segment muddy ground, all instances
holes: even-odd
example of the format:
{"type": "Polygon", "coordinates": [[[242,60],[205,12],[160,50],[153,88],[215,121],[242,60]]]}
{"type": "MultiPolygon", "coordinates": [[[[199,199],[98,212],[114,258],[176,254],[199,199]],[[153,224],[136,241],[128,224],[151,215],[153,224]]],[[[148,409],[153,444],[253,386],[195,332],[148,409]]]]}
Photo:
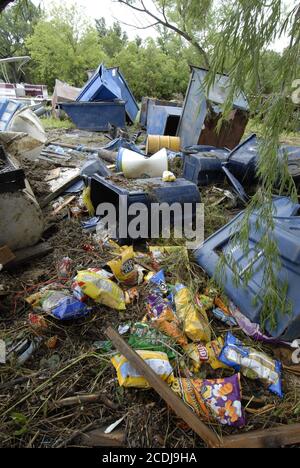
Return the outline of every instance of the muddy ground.
{"type": "MultiPolygon", "coordinates": [[[[121,313],[96,304],[89,318],[63,323],[46,316],[47,328],[42,335],[43,341],[25,365],[18,365],[13,359],[0,367],[0,447],[42,447],[87,446],[81,435],[92,430],[105,428],[124,416],[123,421],[118,429],[124,432],[125,446],[149,448],[189,448],[204,447],[203,443],[167,406],[154,391],[127,389],[119,387],[115,371],[110,361],[113,352],[105,353],[97,350],[96,342],[107,340],[105,330],[109,325],[117,329],[120,325],[141,320],[145,314],[145,297],[148,292],[143,285],[139,289],[140,296],[137,302],[128,306],[126,312],[121,313]],[[74,402],[69,407],[64,399],[69,397],[97,394],[97,401],[89,403],[74,402]],[[57,344],[54,349],[49,349],[49,339],[57,336],[57,344]]],[[[26,338],[35,339],[36,333],[29,324],[28,315],[32,310],[24,299],[46,285],[60,281],[57,265],[67,255],[72,261],[72,271],[62,285],[70,287],[77,270],[93,267],[103,267],[112,257],[111,251],[96,240],[92,234],[83,232],[80,221],[88,217],[75,218],[68,207],[56,217],[51,216],[52,205],[44,209],[46,228],[43,238],[52,244],[53,252],[10,273],[0,272],[0,338],[8,342],[17,342],[26,338]]],[[[268,353],[281,358],[286,367],[283,374],[285,397],[282,401],[270,393],[258,383],[242,378],[243,394],[243,404],[246,409],[247,425],[243,431],[271,428],[277,425],[299,422],[300,406],[300,370],[298,366],[290,367],[290,350],[258,345],[268,353]]],[[[206,237],[224,224],[241,209],[231,205],[226,200],[219,205],[220,194],[212,189],[202,192],[206,208],[206,237]]],[[[191,256],[189,264],[183,265],[181,258],[166,262],[165,268],[170,282],[188,278],[194,288],[203,294],[209,284],[207,276],[194,264],[191,256]]],[[[41,201],[50,191],[45,181],[45,174],[55,167],[45,162],[27,162],[22,163],[36,196],[41,201]]],[[[75,131],[53,130],[48,135],[50,140],[95,146],[106,142],[102,136],[75,131]]],[[[199,377],[215,378],[232,375],[231,371],[214,371],[204,366],[199,377]]],[[[211,427],[220,437],[242,432],[212,423],[211,427]]],[[[212,327],[216,337],[225,333],[228,328],[211,318],[212,327]]],[[[235,333],[247,343],[254,344],[236,328],[235,333]]],[[[147,245],[141,245],[137,249],[147,251],[147,245]]],[[[79,195],[73,205],[78,205],[79,195]]]]}

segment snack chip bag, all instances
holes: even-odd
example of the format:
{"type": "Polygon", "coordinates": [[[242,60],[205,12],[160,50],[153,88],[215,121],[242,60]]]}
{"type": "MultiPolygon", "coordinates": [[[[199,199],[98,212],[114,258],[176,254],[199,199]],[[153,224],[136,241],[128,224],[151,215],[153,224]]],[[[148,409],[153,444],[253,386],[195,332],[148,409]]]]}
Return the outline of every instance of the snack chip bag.
{"type": "Polygon", "coordinates": [[[205,417],[205,419],[209,420],[210,413],[205,404],[202,396],[200,392],[196,388],[194,383],[194,379],[190,378],[175,378],[173,383],[171,387],[174,392],[182,399],[187,406],[201,418],[205,417]]]}
{"type": "Polygon", "coordinates": [[[118,258],[109,262],[107,264],[111,269],[116,279],[121,283],[127,286],[135,286],[138,284],[139,274],[137,266],[134,261],[135,254],[134,253],[133,247],[128,247],[124,250],[123,250],[118,258]]]}
{"type": "Polygon", "coordinates": [[[112,281],[106,278],[104,275],[92,272],[93,271],[79,271],[76,280],[83,293],[87,296],[92,299],[96,302],[104,305],[110,308],[115,309],[121,311],[126,310],[125,297],[123,292],[118,285],[117,285],[112,281]]]}
{"type": "Polygon", "coordinates": [[[170,310],[171,316],[173,318],[174,314],[170,303],[167,298],[164,298],[159,295],[155,294],[150,294],[147,299],[147,308],[148,314],[151,319],[157,319],[164,311],[169,310],[170,310]]]}
{"type": "Polygon", "coordinates": [[[175,379],[172,385],[172,390],[201,418],[205,417],[209,421],[212,417],[222,425],[227,425],[232,427],[241,428],[245,426],[245,418],[241,400],[242,400],[240,380],[240,376],[236,375],[228,378],[213,380],[207,380],[188,378],[181,378],[175,379]]]}
{"type": "Polygon", "coordinates": [[[217,319],[224,323],[226,325],[233,327],[237,326],[237,322],[233,316],[229,315],[226,314],[222,309],[218,308],[214,308],[212,311],[213,316],[217,319]]]}
{"type": "Polygon", "coordinates": [[[202,341],[207,343],[211,341],[211,331],[205,308],[202,309],[196,306],[191,293],[189,289],[182,285],[178,284],[175,288],[175,301],[177,318],[182,321],[184,329],[184,333],[194,342],[202,341]]]}
{"type": "Polygon", "coordinates": [[[125,301],[126,305],[132,304],[133,302],[138,301],[139,297],[139,293],[138,289],[134,287],[135,288],[128,289],[130,290],[125,291],[125,301]]]}
{"type": "MultiPolygon", "coordinates": [[[[118,381],[120,386],[128,388],[150,389],[151,387],[145,378],[139,374],[123,355],[117,355],[110,359],[117,372],[118,381]]],[[[137,352],[140,356],[151,368],[155,373],[161,377],[161,379],[171,384],[174,380],[173,369],[166,354],[162,352],[145,351],[139,350],[137,352]]]]}
{"type": "Polygon", "coordinates": [[[91,186],[87,187],[83,190],[82,199],[84,205],[88,211],[90,216],[93,217],[95,214],[95,210],[91,200],[91,186]]]}
{"type": "Polygon", "coordinates": [[[181,329],[180,324],[168,300],[163,298],[158,295],[153,294],[148,297],[147,301],[148,303],[147,308],[148,312],[147,317],[151,322],[153,327],[159,330],[159,331],[173,339],[176,343],[182,347],[186,346],[188,343],[187,339],[181,329]]]}
{"type": "Polygon", "coordinates": [[[243,428],[246,423],[244,411],[242,405],[242,396],[240,380],[240,375],[238,374],[228,378],[212,380],[195,380],[194,383],[196,389],[201,395],[207,407],[210,411],[212,415],[220,424],[238,428],[243,428]]]}
{"type": "MultiPolygon", "coordinates": [[[[84,293],[78,282],[76,277],[74,280],[72,285],[73,295],[76,299],[82,302],[86,302],[88,300],[88,296],[84,294],[84,293]]],[[[109,279],[113,278],[113,274],[104,269],[91,268],[91,269],[86,270],[90,272],[96,273],[108,279],[109,279]]]]}
{"type": "Polygon", "coordinates": [[[265,385],[268,387],[269,391],[275,394],[281,398],[283,398],[282,382],[281,376],[282,367],[280,361],[274,361],[265,354],[254,349],[246,346],[229,332],[226,337],[226,338],[224,347],[219,358],[221,362],[222,362],[228,366],[234,368],[237,372],[241,372],[244,376],[254,380],[258,379],[265,385]]]}
{"type": "Polygon", "coordinates": [[[83,318],[90,314],[92,309],[86,305],[76,299],[66,290],[62,290],[58,291],[54,290],[46,290],[41,293],[39,304],[43,311],[51,315],[56,319],[65,321],[83,318]]]}
{"type": "Polygon", "coordinates": [[[167,296],[169,293],[169,289],[165,279],[165,274],[163,270],[162,270],[150,278],[149,282],[152,290],[153,292],[162,296],[167,296]]]}
{"type": "Polygon", "coordinates": [[[172,343],[170,339],[157,330],[152,327],[149,324],[137,322],[133,327],[129,338],[128,343],[132,348],[140,350],[155,351],[163,352],[167,354],[169,359],[176,359],[176,353],[172,349],[171,345],[172,343]]]}
{"type": "Polygon", "coordinates": [[[224,341],[220,336],[219,338],[205,345],[194,343],[187,345],[184,349],[188,356],[193,362],[194,366],[196,372],[198,372],[202,364],[209,363],[213,370],[224,369],[228,369],[228,366],[219,361],[219,357],[224,346],[224,341]]]}

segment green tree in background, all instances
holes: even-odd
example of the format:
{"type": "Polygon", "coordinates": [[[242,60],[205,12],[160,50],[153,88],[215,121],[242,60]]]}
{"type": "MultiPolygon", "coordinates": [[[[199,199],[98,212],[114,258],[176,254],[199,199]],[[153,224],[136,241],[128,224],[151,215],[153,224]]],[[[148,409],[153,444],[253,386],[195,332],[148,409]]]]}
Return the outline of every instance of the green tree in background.
{"type": "Polygon", "coordinates": [[[122,29],[118,22],[113,23],[112,27],[107,27],[106,22],[104,17],[95,21],[98,34],[99,34],[101,46],[108,57],[112,57],[119,53],[125,47],[128,42],[128,37],[126,33],[122,29]]]}
{"type": "MultiPolygon", "coordinates": [[[[0,16],[0,58],[6,58],[16,56],[21,56],[29,54],[26,45],[26,40],[33,32],[35,26],[41,18],[42,14],[41,10],[35,6],[32,2],[28,0],[20,9],[18,3],[17,3],[7,8],[0,16]]],[[[11,64],[8,68],[8,73],[10,80],[14,82],[24,78],[23,71],[20,72],[15,64],[11,64]]]]}
{"type": "Polygon", "coordinates": [[[74,86],[82,86],[85,82],[87,78],[86,71],[97,67],[99,63],[107,58],[99,42],[99,36],[96,30],[90,23],[85,16],[83,11],[74,5],[73,6],[54,8],[50,13],[50,17],[42,20],[37,24],[32,35],[27,39],[26,44],[31,56],[34,61],[36,74],[35,79],[41,81],[53,88],[56,77],[74,86]]]}

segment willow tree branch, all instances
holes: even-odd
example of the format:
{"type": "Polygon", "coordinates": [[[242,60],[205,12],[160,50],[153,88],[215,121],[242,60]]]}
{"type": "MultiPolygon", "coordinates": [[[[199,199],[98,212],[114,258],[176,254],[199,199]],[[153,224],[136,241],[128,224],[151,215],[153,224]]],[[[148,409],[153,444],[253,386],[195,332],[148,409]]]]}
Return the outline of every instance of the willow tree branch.
{"type": "Polygon", "coordinates": [[[146,14],[155,20],[156,24],[159,24],[167,28],[172,30],[182,37],[188,42],[194,46],[202,56],[205,62],[205,65],[208,69],[210,66],[208,56],[206,52],[197,41],[196,39],[192,37],[189,33],[180,29],[176,26],[174,24],[170,23],[165,14],[165,10],[163,13],[164,19],[161,18],[149,10],[145,5],[144,1],[140,0],[141,4],[141,8],[136,5],[129,3],[128,0],[117,0],[117,2],[127,6],[133,10],[141,13],[146,14]]]}

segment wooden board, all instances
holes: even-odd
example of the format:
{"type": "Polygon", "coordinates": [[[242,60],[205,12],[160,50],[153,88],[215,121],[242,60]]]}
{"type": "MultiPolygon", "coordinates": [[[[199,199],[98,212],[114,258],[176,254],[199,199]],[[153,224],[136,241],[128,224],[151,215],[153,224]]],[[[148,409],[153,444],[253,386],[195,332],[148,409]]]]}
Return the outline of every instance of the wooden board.
{"type": "Polygon", "coordinates": [[[9,247],[5,245],[6,246],[0,247],[0,264],[4,266],[15,259],[15,255],[14,254],[9,247]]]}
{"type": "Polygon", "coordinates": [[[15,259],[11,262],[5,266],[5,269],[10,270],[14,269],[18,267],[23,264],[33,260],[39,257],[45,256],[53,251],[53,247],[48,243],[44,242],[31,247],[19,250],[15,252],[15,259]]]}
{"type": "Polygon", "coordinates": [[[294,424],[292,425],[285,425],[260,431],[254,431],[234,436],[230,436],[223,439],[222,448],[278,448],[286,446],[296,445],[300,444],[300,424],[294,424]]]}
{"type": "Polygon", "coordinates": [[[218,448],[220,445],[220,441],[216,434],[206,425],[199,419],[195,413],[191,411],[188,407],[170,388],[148,365],[123,339],[114,329],[110,327],[106,330],[106,334],[113,343],[116,348],[122,355],[126,357],[131,364],[141,375],[143,375],[152,387],[166,402],[178,416],[185,421],[188,425],[210,448],[218,448]]]}
{"type": "Polygon", "coordinates": [[[77,175],[70,180],[65,183],[52,193],[45,197],[40,203],[41,208],[45,208],[47,206],[54,200],[60,196],[62,194],[69,188],[80,180],[81,180],[81,176],[77,175]]]}
{"type": "Polygon", "coordinates": [[[59,213],[71,203],[76,199],[76,196],[69,196],[71,197],[67,197],[63,203],[57,208],[53,211],[52,216],[54,216],[58,214],[59,213]]]}
{"type": "Polygon", "coordinates": [[[169,387],[123,339],[115,330],[110,327],[106,332],[106,334],[120,353],[125,356],[134,368],[142,375],[143,375],[152,387],[166,402],[180,418],[184,420],[188,425],[209,447],[216,448],[276,448],[300,444],[300,424],[278,426],[272,429],[268,429],[260,431],[245,432],[234,436],[229,436],[222,439],[224,440],[219,439],[213,431],[199,419],[169,387]]]}

